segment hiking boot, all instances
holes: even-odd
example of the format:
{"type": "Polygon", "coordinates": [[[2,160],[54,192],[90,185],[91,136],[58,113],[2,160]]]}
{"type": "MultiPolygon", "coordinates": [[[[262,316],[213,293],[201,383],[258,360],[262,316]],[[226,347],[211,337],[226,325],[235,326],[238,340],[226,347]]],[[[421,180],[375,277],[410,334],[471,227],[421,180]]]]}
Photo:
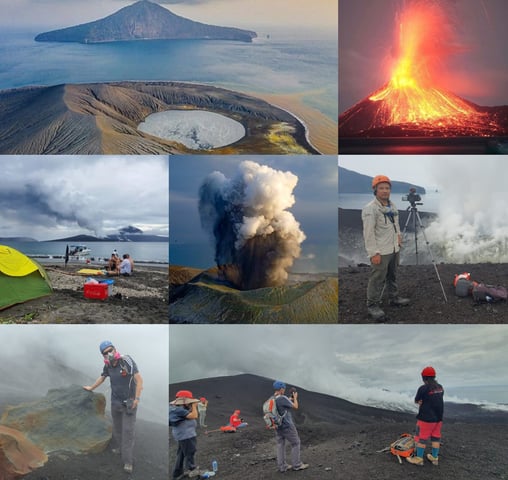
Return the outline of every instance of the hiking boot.
{"type": "Polygon", "coordinates": [[[401,297],[397,296],[398,297],[391,298],[390,301],[390,305],[399,307],[401,306],[405,306],[409,305],[410,301],[408,298],[401,297]]]}
{"type": "Polygon", "coordinates": [[[128,473],[132,473],[133,471],[133,465],[131,464],[124,464],[124,471],[128,473]]]}
{"type": "Polygon", "coordinates": [[[292,465],[286,464],[285,464],[283,468],[279,470],[280,473],[284,473],[292,469],[293,468],[292,465]]]}
{"type": "Polygon", "coordinates": [[[406,459],[408,462],[418,466],[423,466],[424,464],[423,457],[411,456],[410,457],[406,457],[406,459]]]}
{"type": "Polygon", "coordinates": [[[309,466],[309,464],[302,463],[298,466],[293,467],[293,470],[297,471],[307,469],[309,466]]]}
{"type": "Polygon", "coordinates": [[[197,467],[192,470],[187,471],[186,474],[187,477],[192,478],[199,476],[200,476],[200,472],[199,467],[197,467]]]}
{"type": "Polygon", "coordinates": [[[430,463],[431,462],[434,465],[438,466],[438,457],[434,457],[430,452],[426,457],[430,463]]]}
{"type": "Polygon", "coordinates": [[[367,308],[369,316],[375,321],[383,321],[385,318],[385,314],[383,310],[377,305],[372,305],[367,308]]]}

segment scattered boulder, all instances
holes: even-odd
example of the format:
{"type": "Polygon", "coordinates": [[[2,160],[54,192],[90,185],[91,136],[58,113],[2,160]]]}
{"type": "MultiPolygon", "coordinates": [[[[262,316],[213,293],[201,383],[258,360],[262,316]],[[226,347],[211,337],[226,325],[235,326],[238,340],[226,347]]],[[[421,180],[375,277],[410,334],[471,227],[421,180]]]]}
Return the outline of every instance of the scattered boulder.
{"type": "Polygon", "coordinates": [[[66,451],[79,454],[98,453],[106,448],[111,438],[111,424],[105,415],[106,400],[104,395],[86,391],[81,386],[73,385],[69,387],[49,390],[46,396],[40,400],[6,408],[0,420],[0,424],[20,431],[31,441],[46,453],[58,451],[66,451]]]}
{"type": "Polygon", "coordinates": [[[44,465],[48,459],[47,455],[20,432],[14,429],[0,425],[0,480],[14,480],[23,476],[44,465]]]}

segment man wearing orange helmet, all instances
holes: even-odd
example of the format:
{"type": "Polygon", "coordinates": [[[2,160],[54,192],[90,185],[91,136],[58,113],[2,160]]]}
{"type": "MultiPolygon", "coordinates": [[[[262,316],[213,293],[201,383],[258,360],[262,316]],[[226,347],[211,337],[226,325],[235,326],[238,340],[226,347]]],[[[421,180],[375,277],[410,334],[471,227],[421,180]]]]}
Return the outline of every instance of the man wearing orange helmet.
{"type": "Polygon", "coordinates": [[[416,449],[416,454],[411,457],[406,457],[407,461],[415,465],[423,466],[426,443],[430,437],[432,450],[426,457],[433,465],[438,465],[439,454],[444,406],[443,398],[444,394],[444,388],[435,380],[436,374],[434,367],[429,366],[424,368],[421,374],[424,383],[418,390],[415,399],[415,403],[419,405],[419,411],[417,417],[416,433],[414,438],[416,449]]]}
{"type": "Polygon", "coordinates": [[[383,292],[386,285],[391,304],[398,306],[408,305],[410,299],[399,297],[396,279],[396,270],[399,263],[399,254],[401,239],[398,210],[390,199],[391,187],[391,181],[387,176],[378,175],[373,178],[372,187],[375,198],[364,207],[362,211],[363,231],[365,247],[371,263],[371,271],[367,291],[367,306],[369,315],[376,321],[382,321],[385,317],[385,312],[380,308],[383,292]]]}

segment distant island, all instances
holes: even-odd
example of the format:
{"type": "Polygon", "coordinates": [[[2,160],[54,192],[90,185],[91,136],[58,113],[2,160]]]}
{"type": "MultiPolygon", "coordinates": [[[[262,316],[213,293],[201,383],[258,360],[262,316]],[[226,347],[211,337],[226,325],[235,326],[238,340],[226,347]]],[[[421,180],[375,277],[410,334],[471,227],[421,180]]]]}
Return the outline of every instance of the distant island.
{"type": "MultiPolygon", "coordinates": [[[[372,179],[373,177],[356,172],[339,166],[339,193],[369,193],[372,189],[372,179]]],[[[392,184],[391,189],[393,193],[408,193],[410,188],[415,188],[417,194],[425,194],[426,192],[424,187],[401,181],[390,180],[392,184]]]]}
{"type": "Polygon", "coordinates": [[[211,40],[228,40],[250,42],[257,37],[256,32],[237,28],[216,26],[196,22],[177,15],[155,3],[146,0],[142,0],[123,8],[111,15],[102,19],[79,25],[42,33],[35,37],[35,41],[42,42],[64,42],[95,43],[140,40],[202,39],[211,40]]]}

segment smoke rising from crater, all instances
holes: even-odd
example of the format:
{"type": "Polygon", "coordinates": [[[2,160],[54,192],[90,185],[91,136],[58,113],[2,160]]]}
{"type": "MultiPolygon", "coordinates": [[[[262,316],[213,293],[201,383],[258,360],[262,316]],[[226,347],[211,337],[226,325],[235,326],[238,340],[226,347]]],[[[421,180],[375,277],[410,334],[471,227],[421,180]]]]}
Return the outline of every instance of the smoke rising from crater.
{"type": "Polygon", "coordinates": [[[461,158],[448,157],[444,160],[438,158],[434,159],[434,167],[442,189],[438,219],[427,228],[428,237],[436,253],[446,262],[459,263],[474,263],[489,262],[504,263],[508,261],[508,220],[505,213],[508,209],[508,201],[506,197],[506,163],[503,158],[492,156],[461,158]]]}
{"type": "Polygon", "coordinates": [[[281,285],[286,281],[288,269],[300,254],[300,246],[306,237],[299,224],[288,210],[295,202],[293,191],[298,181],[297,176],[290,172],[282,172],[252,161],[244,161],[239,164],[236,174],[230,180],[218,171],[212,173],[205,178],[199,190],[199,212],[202,226],[212,237],[215,247],[215,260],[221,271],[228,280],[240,289],[251,289],[281,285]]]}

